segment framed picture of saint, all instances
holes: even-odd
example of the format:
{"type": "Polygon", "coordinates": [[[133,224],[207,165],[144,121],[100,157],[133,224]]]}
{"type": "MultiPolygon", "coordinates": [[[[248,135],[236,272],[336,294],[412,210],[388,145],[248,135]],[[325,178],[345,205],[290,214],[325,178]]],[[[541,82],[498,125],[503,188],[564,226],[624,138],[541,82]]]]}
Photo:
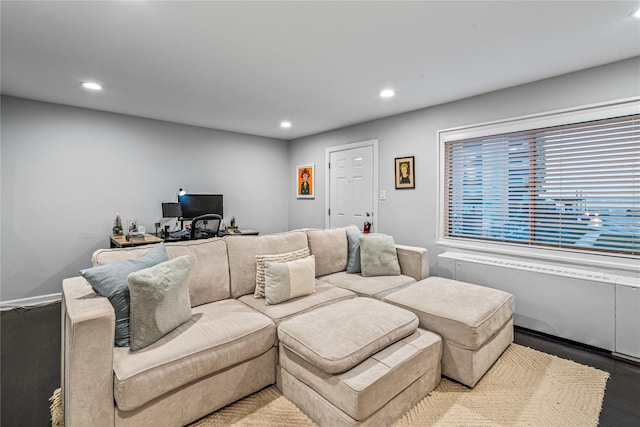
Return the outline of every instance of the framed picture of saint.
{"type": "Polygon", "coordinates": [[[306,165],[297,166],[296,168],[297,198],[302,199],[308,198],[313,200],[315,188],[314,183],[315,178],[314,173],[314,164],[310,164],[306,165]]]}
{"type": "Polygon", "coordinates": [[[408,156],[406,157],[395,158],[395,189],[415,189],[415,167],[414,156],[408,156]]]}

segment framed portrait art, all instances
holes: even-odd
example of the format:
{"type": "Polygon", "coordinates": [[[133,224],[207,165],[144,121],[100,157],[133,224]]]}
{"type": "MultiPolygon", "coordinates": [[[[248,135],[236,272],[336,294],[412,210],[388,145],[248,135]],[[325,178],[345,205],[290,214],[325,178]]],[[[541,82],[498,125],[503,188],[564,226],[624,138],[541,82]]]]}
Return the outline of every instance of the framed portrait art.
{"type": "Polygon", "coordinates": [[[414,156],[408,156],[406,157],[395,158],[395,189],[415,189],[415,167],[414,156]]]}
{"type": "Polygon", "coordinates": [[[314,170],[314,164],[310,164],[306,165],[296,166],[297,199],[313,199],[314,197],[315,186],[314,183],[315,179],[314,170]]]}

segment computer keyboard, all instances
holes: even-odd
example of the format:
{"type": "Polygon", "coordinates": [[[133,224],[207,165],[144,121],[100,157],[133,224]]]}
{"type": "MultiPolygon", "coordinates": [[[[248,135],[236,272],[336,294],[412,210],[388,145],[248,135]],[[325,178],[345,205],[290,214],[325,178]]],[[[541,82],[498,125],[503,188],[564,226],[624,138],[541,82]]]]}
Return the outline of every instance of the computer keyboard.
{"type": "Polygon", "coordinates": [[[170,237],[173,238],[180,238],[184,236],[188,236],[190,232],[188,231],[190,230],[181,230],[181,231],[170,233],[170,237]]]}

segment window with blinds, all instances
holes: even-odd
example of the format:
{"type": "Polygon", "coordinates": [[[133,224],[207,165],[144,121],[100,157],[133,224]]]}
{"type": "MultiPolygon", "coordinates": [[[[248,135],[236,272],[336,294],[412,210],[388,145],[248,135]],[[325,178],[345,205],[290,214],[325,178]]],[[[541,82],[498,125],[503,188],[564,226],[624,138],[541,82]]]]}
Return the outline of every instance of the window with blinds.
{"type": "Polygon", "coordinates": [[[444,236],[528,245],[621,253],[632,256],[640,256],[640,114],[623,116],[465,139],[446,141],[444,145],[444,236]]]}

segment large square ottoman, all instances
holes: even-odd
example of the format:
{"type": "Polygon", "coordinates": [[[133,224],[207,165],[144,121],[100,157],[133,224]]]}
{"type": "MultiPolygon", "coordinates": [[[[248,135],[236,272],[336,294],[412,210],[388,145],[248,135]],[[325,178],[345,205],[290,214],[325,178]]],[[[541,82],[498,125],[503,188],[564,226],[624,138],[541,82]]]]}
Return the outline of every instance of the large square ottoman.
{"type": "Polygon", "coordinates": [[[513,296],[509,293],[491,288],[439,277],[430,277],[386,296],[383,300],[414,312],[419,317],[420,327],[439,334],[443,341],[442,374],[470,387],[474,387],[513,340],[513,296]]]}
{"type": "Polygon", "coordinates": [[[284,321],[278,326],[279,346],[278,386],[283,394],[320,426],[384,426],[390,424],[405,413],[438,385],[440,381],[441,338],[435,334],[418,328],[418,318],[411,312],[373,299],[359,297],[316,309],[284,321]]]}

